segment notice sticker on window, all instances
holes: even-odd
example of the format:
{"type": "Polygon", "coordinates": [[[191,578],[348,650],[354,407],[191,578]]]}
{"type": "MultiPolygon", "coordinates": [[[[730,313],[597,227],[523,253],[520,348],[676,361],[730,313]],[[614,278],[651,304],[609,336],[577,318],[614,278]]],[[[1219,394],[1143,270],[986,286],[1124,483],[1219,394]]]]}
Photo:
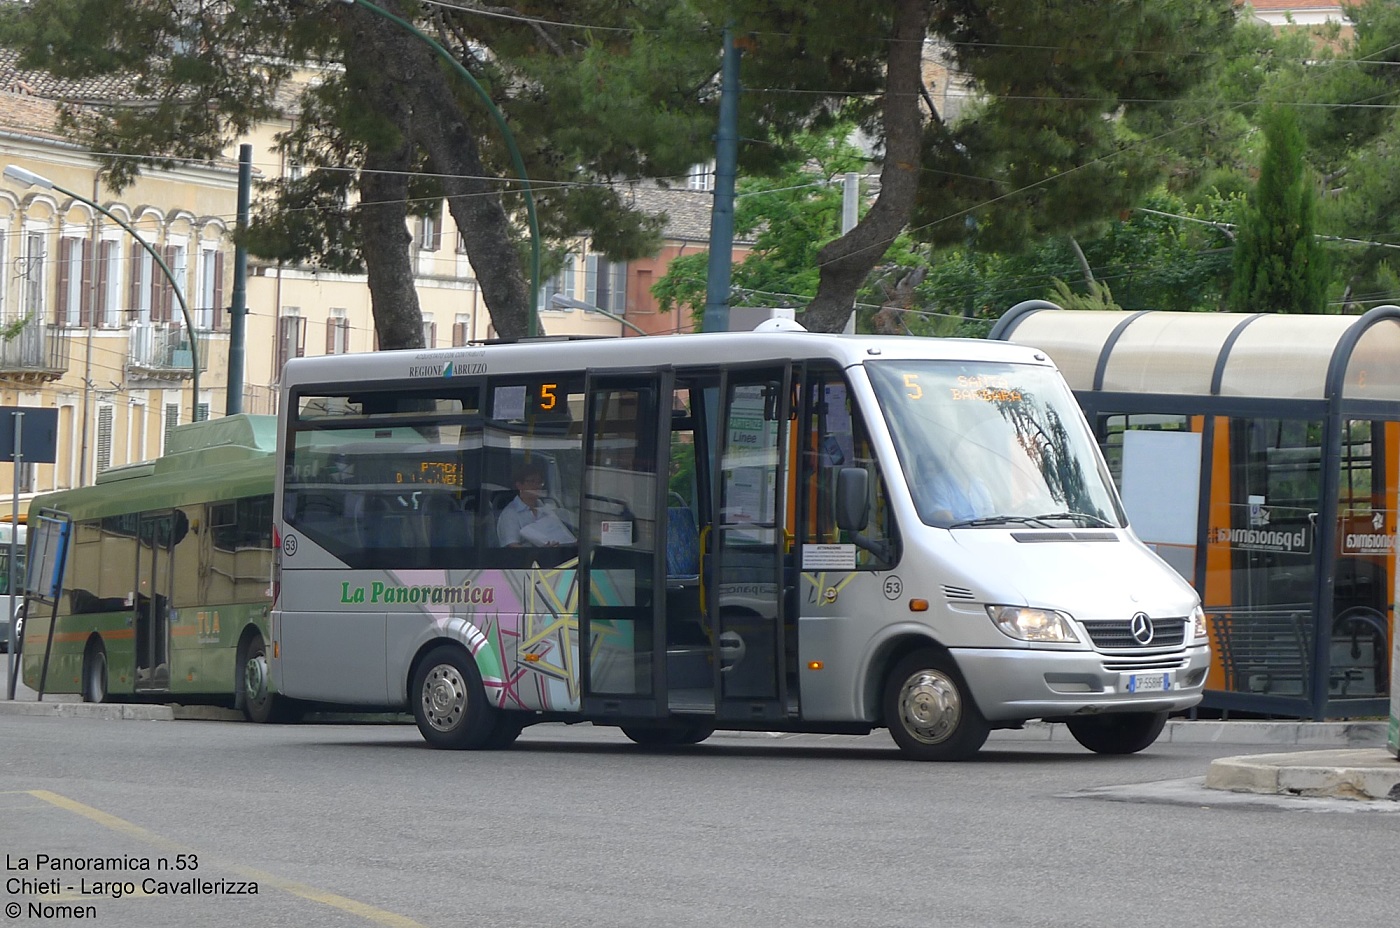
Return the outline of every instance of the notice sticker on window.
{"type": "Polygon", "coordinates": [[[804,570],[854,570],[856,566],[856,547],[851,544],[804,544],[803,549],[803,557],[802,566],[804,570]]]}
{"type": "Polygon", "coordinates": [[[610,520],[601,522],[600,543],[605,546],[624,547],[631,545],[633,540],[633,521],[610,520]]]}

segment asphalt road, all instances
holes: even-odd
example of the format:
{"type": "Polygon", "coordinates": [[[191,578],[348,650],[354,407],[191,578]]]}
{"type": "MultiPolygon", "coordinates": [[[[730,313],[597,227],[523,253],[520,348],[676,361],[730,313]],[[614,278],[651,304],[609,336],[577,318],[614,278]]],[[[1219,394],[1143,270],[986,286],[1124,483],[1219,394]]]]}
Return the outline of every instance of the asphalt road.
{"type": "Polygon", "coordinates": [[[1391,925],[1400,847],[1400,815],[1367,813],[1356,803],[1237,804],[1196,784],[1213,757],[1278,750],[1278,745],[1162,744],[1127,759],[1090,755],[1072,743],[993,740],[974,763],[931,766],[903,761],[888,737],[718,736],[698,747],[661,752],[638,749],[616,732],[586,726],[533,728],[509,752],[434,752],[406,725],[309,725],[270,727],[218,722],[142,722],[0,715],[0,850],[7,866],[0,906],[20,905],[15,925],[189,926],[549,926],[1110,926],[1143,922],[1200,926],[1391,925]],[[131,881],[136,892],[118,899],[93,891],[96,881],[131,881]],[[59,896],[41,896],[13,880],[55,880],[59,896]],[[133,870],[93,871],[92,858],[112,858],[133,870]],[[174,894],[163,884],[215,890],[201,895],[174,894]],[[53,917],[90,905],[82,921],[53,917]],[[67,856],[58,872],[33,868],[67,856]]]}

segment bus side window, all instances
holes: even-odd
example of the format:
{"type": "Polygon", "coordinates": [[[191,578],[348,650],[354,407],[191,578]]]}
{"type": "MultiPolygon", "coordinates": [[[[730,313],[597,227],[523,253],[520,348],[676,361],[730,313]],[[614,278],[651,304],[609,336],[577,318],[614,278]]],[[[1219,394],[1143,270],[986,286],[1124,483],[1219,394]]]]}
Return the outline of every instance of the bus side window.
{"type": "Polygon", "coordinates": [[[869,521],[862,535],[873,543],[874,549],[890,553],[887,559],[862,546],[856,546],[857,569],[874,570],[887,569],[898,561],[897,539],[883,477],[858,409],[853,407],[845,380],[838,371],[813,372],[810,384],[808,434],[811,440],[804,451],[804,476],[808,502],[807,532],[810,540],[826,542],[851,542],[837,527],[835,517],[837,475],[843,467],[861,467],[869,472],[869,521]]]}

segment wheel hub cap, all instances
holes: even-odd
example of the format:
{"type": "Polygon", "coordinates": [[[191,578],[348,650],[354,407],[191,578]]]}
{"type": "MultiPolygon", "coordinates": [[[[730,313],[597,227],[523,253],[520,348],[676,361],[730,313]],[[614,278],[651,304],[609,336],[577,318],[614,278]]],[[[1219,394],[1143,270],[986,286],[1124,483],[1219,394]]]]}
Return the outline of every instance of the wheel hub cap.
{"type": "Polygon", "coordinates": [[[957,728],[961,715],[961,703],[958,689],[946,675],[938,671],[926,670],[914,674],[905,683],[901,690],[899,708],[902,724],[913,737],[926,744],[935,744],[946,740],[957,728]]]}
{"type": "Polygon", "coordinates": [[[438,665],[430,671],[424,683],[422,701],[425,718],[434,729],[448,732],[457,725],[465,712],[467,699],[465,682],[458,670],[448,665],[438,665]]]}

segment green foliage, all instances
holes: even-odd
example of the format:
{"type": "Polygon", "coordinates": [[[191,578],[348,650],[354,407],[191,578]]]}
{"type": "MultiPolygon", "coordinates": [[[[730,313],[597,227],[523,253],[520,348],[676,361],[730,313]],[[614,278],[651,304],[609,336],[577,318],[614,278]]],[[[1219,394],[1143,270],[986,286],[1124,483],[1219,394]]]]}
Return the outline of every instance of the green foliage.
{"type": "Polygon", "coordinates": [[[1086,293],[1078,293],[1062,280],[1056,278],[1052,280],[1053,291],[1051,300],[1067,310],[1119,310],[1123,309],[1114,300],[1110,287],[1105,283],[1095,280],[1088,283],[1086,293]]]}
{"type": "Polygon", "coordinates": [[[1259,181],[1241,224],[1235,250],[1234,281],[1230,293],[1230,306],[1240,312],[1318,313],[1325,309],[1327,279],[1325,258],[1314,232],[1315,190],[1303,159],[1303,141],[1292,109],[1276,107],[1267,113],[1263,127],[1268,145],[1261,165],[1259,181]]]}

